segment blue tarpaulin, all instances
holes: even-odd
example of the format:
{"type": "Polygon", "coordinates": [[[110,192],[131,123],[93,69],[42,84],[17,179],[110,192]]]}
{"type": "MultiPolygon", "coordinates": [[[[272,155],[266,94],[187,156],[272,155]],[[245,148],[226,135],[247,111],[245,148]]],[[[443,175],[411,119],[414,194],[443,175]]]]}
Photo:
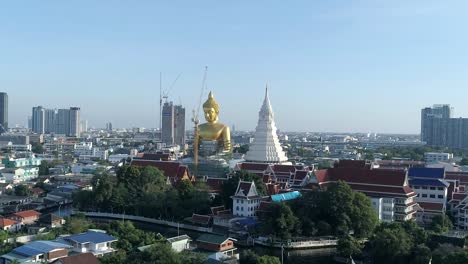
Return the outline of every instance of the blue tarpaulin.
{"type": "Polygon", "coordinates": [[[293,192],[284,193],[282,194],[272,195],[271,198],[273,202],[280,202],[284,201],[293,200],[297,198],[301,197],[301,193],[297,191],[293,191],[293,192]]]}

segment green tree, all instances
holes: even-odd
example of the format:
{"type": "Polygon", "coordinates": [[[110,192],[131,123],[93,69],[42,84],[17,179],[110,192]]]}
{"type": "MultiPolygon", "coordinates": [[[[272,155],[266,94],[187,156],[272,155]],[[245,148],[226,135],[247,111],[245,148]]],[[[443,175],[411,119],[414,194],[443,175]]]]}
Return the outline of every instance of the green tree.
{"type": "Polygon", "coordinates": [[[259,264],[281,264],[281,262],[278,257],[270,256],[262,256],[258,258],[256,263],[259,264]]]}
{"type": "Polygon", "coordinates": [[[453,228],[453,225],[450,219],[447,215],[437,215],[432,218],[432,221],[430,225],[430,230],[438,234],[446,233],[447,232],[453,228]]]}
{"type": "Polygon", "coordinates": [[[384,226],[376,231],[376,232],[369,242],[370,246],[370,252],[374,262],[377,263],[387,264],[394,263],[404,263],[406,259],[410,256],[411,250],[413,246],[413,242],[409,236],[401,226],[402,225],[395,225],[391,226],[384,226]]]}
{"type": "Polygon", "coordinates": [[[363,247],[363,245],[357,240],[353,237],[349,235],[346,235],[338,240],[337,250],[339,255],[343,257],[347,257],[361,255],[363,247]]]}
{"type": "Polygon", "coordinates": [[[15,195],[18,196],[30,196],[32,192],[31,192],[30,188],[26,185],[20,184],[22,185],[17,185],[14,189],[15,195]]]}
{"type": "Polygon", "coordinates": [[[124,264],[128,263],[127,260],[127,256],[126,251],[122,250],[118,250],[118,251],[112,254],[107,254],[99,258],[100,263],[103,264],[124,264]]]}
{"type": "Polygon", "coordinates": [[[38,142],[32,142],[32,152],[38,154],[43,154],[44,152],[43,145],[38,142]]]}
{"type": "Polygon", "coordinates": [[[78,216],[71,217],[67,219],[64,228],[66,232],[73,234],[77,234],[85,232],[90,228],[91,228],[92,224],[86,219],[84,215],[76,215],[78,216]]]}
{"type": "Polygon", "coordinates": [[[465,157],[464,156],[460,162],[460,165],[464,166],[468,165],[468,158],[465,157]]]}
{"type": "Polygon", "coordinates": [[[47,161],[43,160],[40,165],[39,168],[39,175],[42,176],[48,175],[50,174],[49,169],[49,165],[47,161]]]}
{"type": "Polygon", "coordinates": [[[287,204],[283,203],[275,203],[270,207],[270,211],[267,216],[263,225],[264,233],[272,235],[272,236],[280,239],[285,240],[291,239],[292,236],[300,232],[299,220],[293,213],[291,209],[287,204]]]}
{"type": "Polygon", "coordinates": [[[170,245],[165,243],[159,243],[154,245],[147,250],[143,252],[142,257],[142,262],[135,262],[138,263],[144,263],[165,264],[182,264],[181,259],[175,251],[173,251],[170,245]]]}
{"type": "Polygon", "coordinates": [[[412,255],[413,255],[411,263],[414,264],[428,264],[432,258],[431,250],[426,246],[424,245],[418,245],[413,251],[412,255]]]}

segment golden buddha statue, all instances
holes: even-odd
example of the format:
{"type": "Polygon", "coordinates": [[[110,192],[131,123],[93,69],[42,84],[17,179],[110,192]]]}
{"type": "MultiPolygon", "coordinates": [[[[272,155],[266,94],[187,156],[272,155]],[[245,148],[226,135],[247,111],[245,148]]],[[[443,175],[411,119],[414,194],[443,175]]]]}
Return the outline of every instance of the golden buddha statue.
{"type": "Polygon", "coordinates": [[[218,123],[219,108],[219,104],[215,100],[213,96],[212,92],[210,92],[207,101],[203,105],[204,114],[207,122],[199,125],[199,142],[202,143],[208,141],[217,141],[217,151],[226,152],[231,152],[231,142],[230,131],[229,127],[224,125],[225,124],[218,123]]]}

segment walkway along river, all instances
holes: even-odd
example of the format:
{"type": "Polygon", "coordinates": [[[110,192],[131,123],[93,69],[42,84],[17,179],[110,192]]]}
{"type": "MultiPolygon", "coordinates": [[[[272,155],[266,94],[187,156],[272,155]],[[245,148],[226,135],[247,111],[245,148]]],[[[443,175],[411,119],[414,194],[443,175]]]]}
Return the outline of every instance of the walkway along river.
{"type": "MultiPolygon", "coordinates": [[[[119,215],[104,213],[89,212],[85,215],[94,222],[107,222],[127,220],[133,222],[139,229],[160,233],[166,237],[176,236],[179,234],[187,234],[195,240],[203,233],[208,232],[213,232],[212,228],[196,227],[162,220],[154,219],[148,220],[148,218],[124,215],[119,215]]],[[[319,249],[284,250],[284,263],[305,264],[305,263],[316,264],[330,264],[335,263],[332,259],[336,250],[332,248],[323,248],[319,249]]],[[[281,258],[281,249],[277,248],[268,248],[260,246],[250,248],[259,254],[266,254],[276,256],[281,258]]],[[[241,251],[246,249],[239,248],[240,252],[241,251]]]]}

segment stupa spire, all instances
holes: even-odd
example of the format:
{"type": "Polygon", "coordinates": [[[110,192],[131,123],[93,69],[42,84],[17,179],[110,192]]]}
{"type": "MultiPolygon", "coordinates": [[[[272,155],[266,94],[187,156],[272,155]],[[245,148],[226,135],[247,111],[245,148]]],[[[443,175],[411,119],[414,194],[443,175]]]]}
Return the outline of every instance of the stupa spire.
{"type": "Polygon", "coordinates": [[[265,97],[259,113],[259,118],[253,142],[250,146],[245,158],[247,161],[269,163],[283,163],[288,160],[285,153],[282,148],[278,139],[277,130],[271,105],[268,94],[268,88],[266,85],[265,92],[265,97]]]}

